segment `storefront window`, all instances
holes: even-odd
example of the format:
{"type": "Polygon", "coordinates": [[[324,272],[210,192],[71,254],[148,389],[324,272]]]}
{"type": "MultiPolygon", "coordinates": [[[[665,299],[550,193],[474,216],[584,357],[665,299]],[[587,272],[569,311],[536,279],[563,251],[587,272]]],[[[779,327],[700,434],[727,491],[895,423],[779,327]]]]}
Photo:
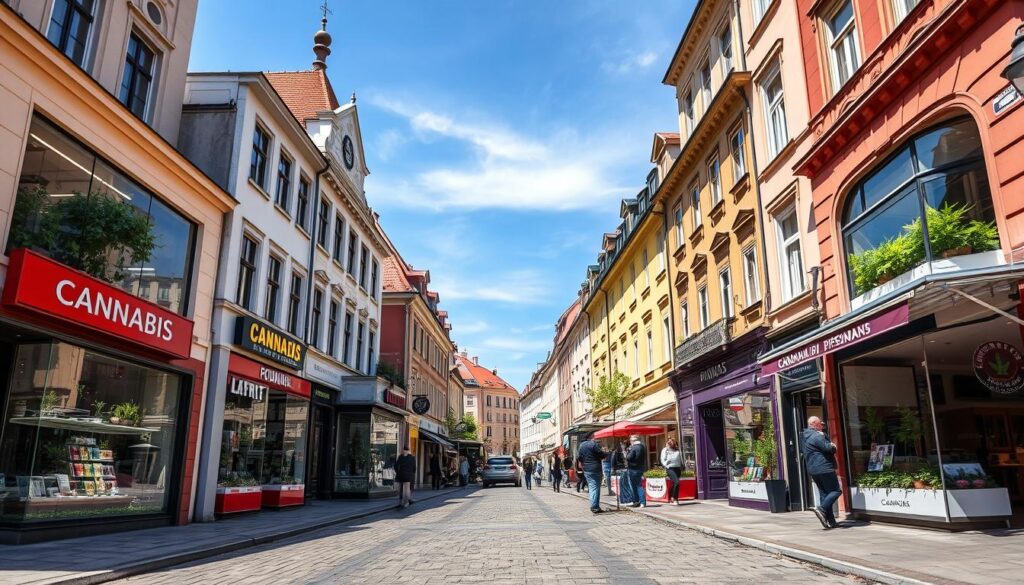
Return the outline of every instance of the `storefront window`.
{"type": "Polygon", "coordinates": [[[335,492],[366,492],[368,488],[370,439],[370,420],[368,414],[339,414],[337,424],[337,457],[335,475],[335,492]]]}
{"type": "Polygon", "coordinates": [[[694,475],[696,474],[696,436],[693,426],[687,426],[680,429],[680,440],[681,438],[680,449],[684,465],[683,470],[689,472],[694,475]]]}
{"type": "Polygon", "coordinates": [[[177,313],[184,313],[187,308],[189,282],[196,230],[194,225],[117,169],[99,158],[43,119],[35,117],[30,128],[15,204],[11,217],[11,228],[7,251],[19,248],[30,248],[177,313]]]}
{"type": "Polygon", "coordinates": [[[370,478],[369,487],[371,491],[392,491],[395,487],[394,481],[395,477],[394,465],[398,457],[400,424],[397,420],[386,418],[374,413],[371,417],[372,422],[370,452],[373,473],[370,478]]]}
{"type": "Polygon", "coordinates": [[[161,513],[168,512],[176,475],[172,466],[179,447],[176,434],[182,380],[180,376],[127,362],[66,343],[38,343],[17,346],[0,439],[0,520],[7,522],[24,522],[161,513]]]}
{"type": "Polygon", "coordinates": [[[267,398],[263,392],[255,392],[248,396],[234,393],[229,390],[225,402],[224,420],[218,483],[220,487],[254,486],[262,484],[264,461],[264,442],[266,435],[267,398]]]}
{"type": "Polygon", "coordinates": [[[263,485],[295,485],[304,484],[306,462],[305,453],[309,400],[271,389],[268,393],[266,425],[266,437],[264,442],[263,485]]]}
{"type": "Polygon", "coordinates": [[[980,140],[976,126],[971,119],[957,119],[932,129],[911,140],[853,189],[848,196],[842,222],[849,286],[854,296],[859,296],[932,260],[999,249],[999,242],[980,140]],[[927,232],[931,257],[925,247],[924,232],[927,232]]]}
{"type": "Polygon", "coordinates": [[[771,413],[770,393],[767,389],[743,394],[722,400],[727,456],[731,482],[757,482],[773,478],[775,474],[775,441],[774,426],[771,413]]]}

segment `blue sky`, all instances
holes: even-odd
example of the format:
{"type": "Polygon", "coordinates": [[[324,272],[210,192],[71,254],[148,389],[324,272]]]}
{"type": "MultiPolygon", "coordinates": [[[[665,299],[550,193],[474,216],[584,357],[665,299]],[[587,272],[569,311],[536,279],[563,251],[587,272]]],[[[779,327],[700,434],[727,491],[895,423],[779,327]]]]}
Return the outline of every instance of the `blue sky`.
{"type": "MultiPolygon", "coordinates": [[[[410,1],[344,2],[332,1],[328,29],[334,38],[327,71],[340,100],[356,91],[368,167],[367,198],[405,258],[417,268],[427,268],[453,325],[452,339],[521,390],[551,347],[554,322],[575,297],[587,264],[594,262],[602,234],[618,225],[618,201],[639,191],[647,174],[653,132],[679,130],[673,91],[660,82],[694,5],[693,0],[628,2],[594,1],[410,1]]],[[[319,0],[201,0],[190,63],[191,71],[302,70],[310,67],[312,34],[319,28],[319,0]]]]}

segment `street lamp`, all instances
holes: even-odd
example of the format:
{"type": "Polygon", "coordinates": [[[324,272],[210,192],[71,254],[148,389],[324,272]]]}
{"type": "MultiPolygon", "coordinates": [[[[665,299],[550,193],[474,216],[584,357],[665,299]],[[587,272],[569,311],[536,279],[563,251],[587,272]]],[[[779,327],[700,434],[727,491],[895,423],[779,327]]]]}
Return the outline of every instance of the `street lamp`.
{"type": "Polygon", "coordinates": [[[1024,25],[1021,25],[1016,31],[1015,36],[1012,42],[1012,48],[1009,63],[1003,71],[1002,76],[1012,83],[1020,94],[1024,96],[1024,25]]]}

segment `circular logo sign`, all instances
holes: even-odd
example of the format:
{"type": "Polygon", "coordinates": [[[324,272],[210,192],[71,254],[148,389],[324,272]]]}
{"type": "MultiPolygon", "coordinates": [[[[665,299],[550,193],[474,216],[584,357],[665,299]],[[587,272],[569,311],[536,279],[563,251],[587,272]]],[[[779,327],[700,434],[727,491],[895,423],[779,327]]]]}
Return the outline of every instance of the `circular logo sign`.
{"type": "Polygon", "coordinates": [[[974,353],[973,364],[976,376],[982,383],[992,391],[999,394],[1016,394],[1024,390],[1024,372],[1022,368],[1024,357],[1018,349],[1012,345],[998,341],[990,341],[979,346],[974,353]]]}
{"type": "Polygon", "coordinates": [[[413,412],[419,415],[425,414],[430,408],[430,403],[429,399],[425,396],[418,396],[413,400],[412,404],[413,412]]]}
{"type": "Polygon", "coordinates": [[[354,149],[352,140],[347,134],[343,138],[342,148],[343,162],[347,169],[351,170],[354,165],[354,149]]]}

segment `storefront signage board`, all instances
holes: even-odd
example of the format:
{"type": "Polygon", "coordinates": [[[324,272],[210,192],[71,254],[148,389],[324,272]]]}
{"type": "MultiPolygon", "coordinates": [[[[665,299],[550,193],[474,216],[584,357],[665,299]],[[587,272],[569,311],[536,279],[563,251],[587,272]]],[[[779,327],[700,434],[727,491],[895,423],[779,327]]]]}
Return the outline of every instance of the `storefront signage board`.
{"type": "Polygon", "coordinates": [[[540,412],[535,416],[539,420],[547,420],[552,418],[552,414],[549,412],[540,412]]]}
{"type": "Polygon", "coordinates": [[[988,389],[997,394],[1006,395],[1020,394],[1024,388],[1024,357],[1015,346],[1001,341],[990,341],[980,345],[974,352],[973,365],[976,376],[988,389]]]}
{"type": "Polygon", "coordinates": [[[430,403],[429,399],[425,396],[416,396],[412,403],[413,412],[420,415],[424,414],[429,411],[430,407],[430,403]]]}
{"type": "Polygon", "coordinates": [[[229,391],[233,394],[251,399],[257,401],[264,401],[268,386],[239,377],[232,377],[229,381],[229,391]]]}
{"type": "Polygon", "coordinates": [[[390,388],[385,388],[383,391],[383,401],[384,403],[404,409],[406,408],[406,397],[402,394],[390,388]]]}
{"type": "Polygon", "coordinates": [[[228,372],[235,376],[259,383],[273,389],[279,390],[308,399],[311,395],[311,383],[293,374],[270,367],[236,354],[232,353],[229,360],[228,372]]]}
{"type": "Polygon", "coordinates": [[[950,490],[880,488],[867,488],[851,487],[851,496],[854,509],[863,511],[889,515],[919,517],[945,521],[946,504],[944,499],[949,498],[949,512],[951,520],[962,520],[1009,517],[1012,513],[1007,488],[993,488],[950,490]]]}
{"type": "Polygon", "coordinates": [[[247,350],[297,370],[302,370],[306,349],[304,345],[292,335],[250,316],[238,316],[236,323],[236,343],[247,350]]]}
{"type": "Polygon", "coordinates": [[[729,481],[729,498],[763,501],[768,502],[767,490],[764,482],[743,482],[729,481]]]}
{"type": "Polygon", "coordinates": [[[50,318],[85,327],[183,359],[190,357],[193,331],[193,322],[159,306],[29,250],[19,249],[11,252],[2,301],[6,307],[27,310],[50,318]]]}
{"type": "Polygon", "coordinates": [[[341,369],[311,354],[306,354],[304,376],[308,379],[320,382],[329,387],[336,388],[340,388],[344,374],[341,369]]]}
{"type": "Polygon", "coordinates": [[[784,371],[831,353],[851,346],[901,326],[906,325],[909,321],[909,306],[906,302],[883,312],[855,322],[812,340],[785,353],[763,364],[761,372],[764,376],[771,375],[784,371]]]}

